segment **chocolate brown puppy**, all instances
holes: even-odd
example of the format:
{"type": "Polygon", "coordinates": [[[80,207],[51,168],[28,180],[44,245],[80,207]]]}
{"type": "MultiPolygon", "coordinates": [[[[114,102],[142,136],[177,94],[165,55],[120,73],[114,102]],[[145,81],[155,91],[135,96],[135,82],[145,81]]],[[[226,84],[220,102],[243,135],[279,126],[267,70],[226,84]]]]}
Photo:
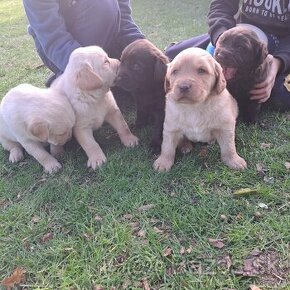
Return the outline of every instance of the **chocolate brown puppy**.
{"type": "Polygon", "coordinates": [[[116,85],[127,91],[135,98],[137,109],[136,127],[140,128],[146,126],[152,121],[153,123],[153,129],[150,145],[153,153],[159,153],[162,141],[162,135],[164,118],[165,98],[164,82],[167,68],[168,58],[155,46],[149,41],[145,39],[141,39],[135,41],[126,47],[123,52],[121,58],[121,62],[116,82],[116,85]]]}
{"type": "Polygon", "coordinates": [[[255,32],[241,26],[237,26],[226,31],[220,36],[217,42],[214,57],[221,64],[227,83],[227,87],[230,92],[238,102],[240,117],[247,123],[255,123],[261,107],[261,104],[254,100],[250,100],[250,92],[256,84],[260,83],[265,80],[269,69],[270,61],[266,60],[268,53],[266,44],[260,40],[255,32]]]}

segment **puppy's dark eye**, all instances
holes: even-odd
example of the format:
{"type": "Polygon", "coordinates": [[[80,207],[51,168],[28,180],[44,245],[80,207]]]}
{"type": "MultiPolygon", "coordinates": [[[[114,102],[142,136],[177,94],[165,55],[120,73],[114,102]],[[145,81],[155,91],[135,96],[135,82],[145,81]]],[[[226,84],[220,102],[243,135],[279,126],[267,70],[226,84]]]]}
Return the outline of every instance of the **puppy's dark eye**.
{"type": "Polygon", "coordinates": [[[178,73],[178,69],[174,69],[171,73],[172,75],[176,75],[178,73]]]}
{"type": "Polygon", "coordinates": [[[111,62],[107,59],[105,59],[104,63],[105,65],[109,65],[110,63],[111,62]]]}
{"type": "Polygon", "coordinates": [[[137,72],[142,70],[142,68],[139,64],[135,63],[133,64],[132,64],[131,68],[132,70],[137,72]]]}
{"type": "Polygon", "coordinates": [[[245,48],[243,46],[239,45],[240,46],[236,46],[238,47],[236,48],[238,52],[244,52],[245,50],[245,48]]]}
{"type": "Polygon", "coordinates": [[[205,74],[206,72],[207,71],[203,68],[198,68],[198,74],[205,74]]]}

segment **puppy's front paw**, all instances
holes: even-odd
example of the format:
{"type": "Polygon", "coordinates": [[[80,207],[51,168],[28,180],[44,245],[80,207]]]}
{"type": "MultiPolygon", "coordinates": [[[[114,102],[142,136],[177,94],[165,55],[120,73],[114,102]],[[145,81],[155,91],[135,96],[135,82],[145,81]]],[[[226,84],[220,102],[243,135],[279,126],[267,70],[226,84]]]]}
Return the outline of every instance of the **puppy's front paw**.
{"type": "Polygon", "coordinates": [[[55,173],[61,169],[62,167],[60,163],[55,159],[50,159],[52,160],[47,161],[44,166],[44,171],[47,173],[51,174],[55,173]]]}
{"type": "Polygon", "coordinates": [[[103,152],[100,153],[94,156],[90,156],[87,162],[87,166],[88,168],[92,168],[94,171],[97,167],[101,167],[106,161],[107,160],[106,157],[103,152]]]}
{"type": "Polygon", "coordinates": [[[15,147],[10,150],[9,160],[11,163],[15,163],[20,161],[24,158],[23,151],[22,149],[18,147],[15,147]]]}
{"type": "Polygon", "coordinates": [[[161,172],[165,172],[170,170],[174,162],[174,161],[171,160],[162,156],[158,156],[160,157],[154,162],[153,166],[155,170],[161,172]]]}
{"type": "Polygon", "coordinates": [[[247,168],[247,164],[245,160],[241,157],[238,155],[236,155],[231,158],[223,158],[223,160],[227,166],[228,165],[231,168],[237,170],[242,170],[247,168]]]}
{"type": "Polygon", "coordinates": [[[121,140],[124,145],[124,146],[129,147],[134,147],[138,145],[139,141],[138,137],[134,136],[136,135],[131,134],[127,134],[127,135],[121,138],[121,140]]]}

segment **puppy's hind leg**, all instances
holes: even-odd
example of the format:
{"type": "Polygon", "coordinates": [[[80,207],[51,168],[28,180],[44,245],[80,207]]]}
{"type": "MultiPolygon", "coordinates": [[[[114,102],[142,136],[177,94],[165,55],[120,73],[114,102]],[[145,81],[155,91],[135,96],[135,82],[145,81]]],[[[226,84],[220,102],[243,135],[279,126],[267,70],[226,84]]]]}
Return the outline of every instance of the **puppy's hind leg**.
{"type": "Polygon", "coordinates": [[[64,152],[64,147],[60,145],[56,145],[50,144],[50,152],[53,157],[58,158],[62,155],[63,155],[65,151],[64,152]]]}
{"type": "Polygon", "coordinates": [[[191,152],[193,148],[193,146],[192,142],[185,137],[179,142],[178,147],[183,154],[187,154],[191,152]]]}
{"type": "Polygon", "coordinates": [[[234,129],[232,130],[224,130],[220,129],[222,130],[217,130],[215,133],[221,152],[221,158],[224,163],[228,166],[233,169],[240,170],[244,169],[248,166],[245,160],[237,154],[235,144],[235,136],[234,129]]]}
{"type": "Polygon", "coordinates": [[[120,138],[122,143],[127,147],[133,147],[137,145],[138,145],[139,140],[138,139],[135,135],[133,135],[128,126],[120,110],[115,108],[109,112],[105,117],[105,121],[109,123],[117,132],[120,138]]]}
{"type": "Polygon", "coordinates": [[[8,140],[5,138],[0,138],[2,140],[0,140],[4,149],[10,152],[9,156],[9,160],[11,163],[15,163],[20,161],[23,160],[24,156],[23,153],[23,149],[21,145],[17,142],[12,141],[8,140]]]}

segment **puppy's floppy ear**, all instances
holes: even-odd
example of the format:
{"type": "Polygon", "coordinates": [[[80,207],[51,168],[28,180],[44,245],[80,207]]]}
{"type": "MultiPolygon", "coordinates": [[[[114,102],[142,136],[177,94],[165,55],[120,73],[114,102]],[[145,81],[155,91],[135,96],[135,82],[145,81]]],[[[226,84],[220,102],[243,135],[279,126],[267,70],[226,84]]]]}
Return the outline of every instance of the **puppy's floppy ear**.
{"type": "Polygon", "coordinates": [[[27,127],[28,131],[34,136],[38,138],[41,142],[45,142],[48,140],[49,134],[49,126],[47,122],[38,120],[36,119],[32,119],[34,120],[31,120],[27,127]]]}
{"type": "Polygon", "coordinates": [[[99,75],[98,74],[94,72],[92,67],[89,63],[85,63],[83,64],[82,64],[76,75],[76,83],[77,87],[81,89],[81,90],[88,91],[97,89],[102,87],[103,85],[103,81],[99,75]]]}
{"type": "Polygon", "coordinates": [[[253,44],[255,51],[255,58],[259,63],[259,64],[263,63],[265,59],[268,54],[268,50],[266,45],[262,42],[258,40],[253,44]]]}
{"type": "Polygon", "coordinates": [[[215,69],[216,82],[213,88],[214,91],[218,94],[220,94],[226,87],[226,80],[223,73],[222,68],[219,63],[215,62],[215,66],[214,71],[215,69]]]}
{"type": "Polygon", "coordinates": [[[273,60],[268,57],[266,57],[263,63],[257,67],[253,74],[253,78],[255,81],[255,83],[259,83],[265,80],[267,75],[269,71],[270,66],[273,60]]]}
{"type": "Polygon", "coordinates": [[[253,75],[254,80],[255,78],[255,83],[258,83],[264,81],[269,71],[269,69],[273,60],[273,56],[269,54],[268,53],[267,49],[264,44],[263,46],[262,44],[262,48],[260,48],[260,51],[259,58],[262,62],[261,63],[254,72],[253,75]]]}
{"type": "Polygon", "coordinates": [[[164,81],[165,76],[166,74],[167,68],[167,64],[166,60],[159,57],[157,57],[156,60],[154,68],[154,80],[159,81],[164,81]]]}
{"type": "Polygon", "coordinates": [[[168,93],[170,90],[171,89],[170,86],[169,74],[167,70],[167,73],[165,77],[164,86],[165,93],[168,93]]]}

